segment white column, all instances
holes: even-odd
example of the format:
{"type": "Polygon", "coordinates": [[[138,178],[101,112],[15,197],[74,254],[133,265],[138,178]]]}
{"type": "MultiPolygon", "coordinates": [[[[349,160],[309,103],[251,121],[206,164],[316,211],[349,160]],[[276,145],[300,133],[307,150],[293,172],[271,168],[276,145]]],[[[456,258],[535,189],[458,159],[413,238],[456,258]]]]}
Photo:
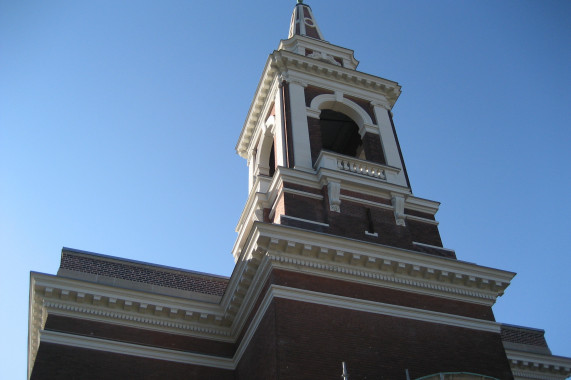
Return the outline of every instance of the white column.
{"type": "Polygon", "coordinates": [[[254,151],[249,151],[249,156],[247,160],[247,163],[249,171],[248,194],[250,192],[252,188],[255,181],[255,174],[256,159],[254,151]]]}
{"type": "Polygon", "coordinates": [[[274,147],[276,155],[276,165],[284,167],[286,166],[285,161],[286,163],[284,147],[283,124],[283,105],[280,101],[281,98],[280,95],[281,88],[279,88],[275,96],[275,121],[274,129],[275,137],[275,143],[274,147]]]}
{"type": "Polygon", "coordinates": [[[398,147],[388,112],[388,107],[381,103],[373,103],[375,114],[379,128],[381,143],[386,157],[387,165],[401,169],[401,170],[396,179],[396,183],[403,186],[407,186],[405,175],[404,176],[403,164],[400,157],[398,147]]]}
{"type": "Polygon", "coordinates": [[[293,142],[293,149],[295,162],[293,166],[297,169],[313,171],[312,165],[310,144],[306,108],[304,90],[305,85],[296,81],[291,81],[289,85],[291,119],[287,126],[292,129],[291,130],[293,142]]]}

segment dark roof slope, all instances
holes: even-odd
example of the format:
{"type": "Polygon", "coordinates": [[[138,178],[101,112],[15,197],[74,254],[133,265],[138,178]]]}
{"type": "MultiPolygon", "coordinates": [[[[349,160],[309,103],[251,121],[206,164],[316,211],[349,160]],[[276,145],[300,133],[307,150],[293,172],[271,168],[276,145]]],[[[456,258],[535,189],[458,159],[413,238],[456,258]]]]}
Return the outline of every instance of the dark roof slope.
{"type": "Polygon", "coordinates": [[[136,283],[147,286],[143,287],[137,286],[142,290],[148,290],[150,285],[154,288],[168,288],[184,292],[200,293],[219,297],[223,295],[229,280],[225,277],[203,273],[145,263],[66,248],[62,252],[60,267],[57,275],[101,283],[109,283],[113,279],[121,280],[121,284],[136,283]]]}

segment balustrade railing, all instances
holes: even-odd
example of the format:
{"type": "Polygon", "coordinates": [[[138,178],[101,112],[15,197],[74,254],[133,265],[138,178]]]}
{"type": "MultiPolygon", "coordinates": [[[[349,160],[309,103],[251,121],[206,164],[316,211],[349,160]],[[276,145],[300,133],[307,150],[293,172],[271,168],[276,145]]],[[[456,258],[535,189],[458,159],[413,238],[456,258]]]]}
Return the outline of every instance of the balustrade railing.
{"type": "Polygon", "coordinates": [[[338,169],[383,180],[386,180],[386,175],[385,170],[378,166],[370,163],[346,158],[337,158],[337,165],[338,169]]]}
{"type": "Polygon", "coordinates": [[[331,152],[323,151],[322,150],[314,167],[317,169],[323,168],[337,171],[353,173],[354,174],[384,181],[393,182],[400,170],[397,168],[351,157],[331,152]]]}

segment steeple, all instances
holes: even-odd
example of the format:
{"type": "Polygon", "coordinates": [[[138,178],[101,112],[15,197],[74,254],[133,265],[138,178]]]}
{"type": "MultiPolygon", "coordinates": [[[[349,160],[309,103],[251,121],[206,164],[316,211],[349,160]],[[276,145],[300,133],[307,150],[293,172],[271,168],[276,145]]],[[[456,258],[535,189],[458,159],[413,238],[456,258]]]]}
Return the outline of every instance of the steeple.
{"type": "Polygon", "coordinates": [[[310,7],[302,2],[304,0],[298,0],[293,12],[290,25],[289,38],[293,37],[295,35],[300,35],[322,40],[324,40],[323,36],[316,22],[310,7]]]}

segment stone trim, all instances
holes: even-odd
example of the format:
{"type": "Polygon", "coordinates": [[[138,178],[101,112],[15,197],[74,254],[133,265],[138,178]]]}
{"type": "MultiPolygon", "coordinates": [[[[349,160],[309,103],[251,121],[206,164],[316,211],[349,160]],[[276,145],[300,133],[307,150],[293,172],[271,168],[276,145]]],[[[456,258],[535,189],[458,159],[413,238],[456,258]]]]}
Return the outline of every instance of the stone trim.
{"type": "Polygon", "coordinates": [[[235,370],[235,362],[231,359],[199,354],[188,352],[184,352],[154,347],[90,337],[51,331],[41,331],[41,342],[76,347],[113,353],[181,363],[188,364],[212,367],[231,370],[235,370]]]}
{"type": "Polygon", "coordinates": [[[282,193],[288,193],[302,196],[308,198],[310,198],[318,200],[323,200],[323,195],[320,195],[303,191],[285,187],[284,186],[281,190],[282,193]]]}
{"type": "Polygon", "coordinates": [[[567,378],[571,373],[571,358],[554,356],[547,354],[543,354],[524,352],[508,349],[506,349],[506,354],[513,372],[516,378],[551,380],[562,380],[567,378]]]}
{"type": "MultiPolygon", "coordinates": [[[[373,278],[400,286],[411,287],[417,290],[425,289],[445,297],[468,297],[473,302],[481,302],[491,305],[508,285],[514,273],[421,253],[372,243],[363,242],[316,232],[306,231],[279,225],[255,224],[258,234],[256,240],[258,249],[268,250],[269,254],[280,252],[287,253],[301,259],[309,265],[324,271],[329,265],[340,266],[338,252],[343,252],[343,267],[347,275],[354,276],[354,279],[373,278]],[[359,257],[358,261],[352,258],[359,257]]],[[[332,269],[334,273],[339,273],[338,269],[332,269]]],[[[285,261],[287,255],[282,255],[285,261]]]]}
{"type": "Polygon", "coordinates": [[[442,324],[488,332],[496,333],[500,334],[500,323],[456,315],[454,315],[389,304],[322,293],[305,290],[289,288],[284,286],[276,285],[271,285],[272,298],[276,297],[291,300],[347,309],[357,311],[384,315],[421,321],[425,322],[442,324]]]}
{"type": "Polygon", "coordinates": [[[295,217],[288,215],[280,215],[280,218],[285,218],[299,221],[307,223],[314,224],[326,227],[329,227],[329,224],[319,222],[301,218],[295,217]]]}

